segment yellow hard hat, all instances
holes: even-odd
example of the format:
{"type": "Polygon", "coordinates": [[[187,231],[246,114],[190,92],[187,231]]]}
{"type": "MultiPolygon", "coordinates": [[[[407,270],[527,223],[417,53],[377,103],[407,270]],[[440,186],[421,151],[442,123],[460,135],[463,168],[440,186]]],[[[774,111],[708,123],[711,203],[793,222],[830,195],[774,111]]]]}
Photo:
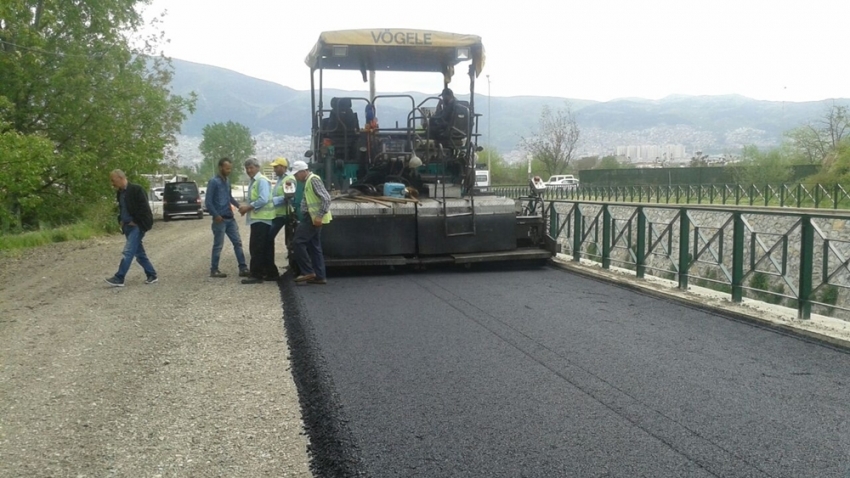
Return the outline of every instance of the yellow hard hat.
{"type": "Polygon", "coordinates": [[[277,157],[271,164],[271,166],[282,166],[286,168],[288,168],[288,161],[286,158],[282,157],[277,157]]]}

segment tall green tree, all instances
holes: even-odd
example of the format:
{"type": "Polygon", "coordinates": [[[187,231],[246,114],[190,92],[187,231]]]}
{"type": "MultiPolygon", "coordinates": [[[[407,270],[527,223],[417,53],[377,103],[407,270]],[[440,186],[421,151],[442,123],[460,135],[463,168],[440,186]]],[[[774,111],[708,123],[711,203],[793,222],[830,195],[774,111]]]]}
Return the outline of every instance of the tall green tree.
{"type": "Polygon", "coordinates": [[[787,150],[782,148],[773,148],[766,151],[761,151],[755,146],[750,145],[743,148],[741,155],[741,161],[727,167],[731,169],[735,182],[742,184],[755,184],[759,185],[784,183],[792,177],[793,173],[787,150]]]}
{"type": "Polygon", "coordinates": [[[787,141],[796,162],[812,164],[821,164],[835,151],[850,134],[850,111],[846,105],[832,104],[819,118],[806,124],[785,133],[787,141]]]}
{"type": "Polygon", "coordinates": [[[610,155],[602,158],[599,163],[595,169],[620,169],[625,166],[619,162],[615,156],[610,155]]]}
{"type": "Polygon", "coordinates": [[[538,127],[530,137],[523,137],[521,141],[521,148],[536,160],[543,164],[549,176],[564,173],[570,166],[575,154],[580,135],[578,125],[568,103],[565,107],[553,112],[548,106],[544,105],[540,117],[538,127]]]}
{"type": "Polygon", "coordinates": [[[207,178],[212,178],[218,171],[217,163],[221,158],[228,157],[234,165],[231,180],[232,184],[238,183],[241,177],[242,165],[244,161],[255,154],[256,142],[253,138],[249,128],[239,123],[229,121],[225,123],[213,123],[203,127],[203,140],[198,147],[204,158],[201,168],[201,173],[207,178]]]}
{"type": "Polygon", "coordinates": [[[0,232],[7,233],[22,229],[24,223],[33,220],[34,212],[39,210],[47,195],[36,194],[42,189],[42,172],[49,168],[53,155],[53,144],[45,137],[34,135],[25,135],[13,130],[0,121],[0,130],[5,129],[0,135],[0,186],[0,232]]]}
{"type": "Polygon", "coordinates": [[[0,5],[0,98],[5,98],[6,108],[2,108],[0,134],[15,134],[17,139],[6,138],[5,145],[17,149],[25,137],[30,146],[46,139],[52,146],[49,153],[40,148],[28,148],[29,153],[15,156],[30,163],[25,177],[12,177],[0,172],[0,190],[8,190],[11,180],[32,186],[5,200],[8,211],[15,211],[23,228],[74,221],[95,203],[112,200],[107,173],[116,167],[125,170],[131,178],[156,169],[166,145],[173,142],[187,111],[193,111],[194,99],[172,95],[168,87],[172,76],[171,65],[165,57],[154,57],[161,34],[140,38],[144,20],[139,10],[150,0],[101,0],[84,2],[59,0],[4,0],[0,5]]]}

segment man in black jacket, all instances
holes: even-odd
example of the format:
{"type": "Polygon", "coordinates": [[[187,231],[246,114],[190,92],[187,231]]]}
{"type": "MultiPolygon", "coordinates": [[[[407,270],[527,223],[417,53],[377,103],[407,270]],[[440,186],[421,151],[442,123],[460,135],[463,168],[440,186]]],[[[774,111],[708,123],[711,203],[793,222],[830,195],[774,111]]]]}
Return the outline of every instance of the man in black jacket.
{"type": "Polygon", "coordinates": [[[118,271],[114,276],[106,279],[107,283],[115,287],[123,287],[125,278],[134,258],[144,270],[146,275],[145,284],[152,284],[157,282],[157,273],[147,256],[142,243],[145,233],[153,227],[153,217],[145,190],[140,185],[129,183],[124,172],[120,170],[115,170],[110,173],[110,178],[112,185],[117,191],[116,197],[119,205],[119,211],[118,220],[126,239],[122,258],[118,271]]]}
{"type": "Polygon", "coordinates": [[[454,120],[456,100],[451,89],[445,87],[440,96],[442,99],[435,113],[428,121],[428,137],[432,139],[441,140],[450,138],[451,127],[454,120]]]}

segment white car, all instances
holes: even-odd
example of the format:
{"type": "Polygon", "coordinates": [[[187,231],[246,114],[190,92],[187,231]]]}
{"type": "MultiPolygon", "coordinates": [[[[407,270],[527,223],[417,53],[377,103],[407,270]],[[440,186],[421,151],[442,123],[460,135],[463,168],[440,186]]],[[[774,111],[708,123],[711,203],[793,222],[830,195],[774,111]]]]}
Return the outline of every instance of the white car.
{"type": "Polygon", "coordinates": [[[205,199],[206,191],[206,187],[200,187],[199,189],[199,193],[201,201],[203,211],[208,213],[209,212],[207,208],[205,199]]]}
{"type": "Polygon", "coordinates": [[[163,197],[164,187],[156,187],[158,188],[153,188],[152,191],[156,200],[158,201],[162,201],[163,197]]]}
{"type": "Polygon", "coordinates": [[[550,177],[546,183],[547,187],[551,188],[574,189],[579,186],[579,180],[572,175],[555,175],[550,177]]]}

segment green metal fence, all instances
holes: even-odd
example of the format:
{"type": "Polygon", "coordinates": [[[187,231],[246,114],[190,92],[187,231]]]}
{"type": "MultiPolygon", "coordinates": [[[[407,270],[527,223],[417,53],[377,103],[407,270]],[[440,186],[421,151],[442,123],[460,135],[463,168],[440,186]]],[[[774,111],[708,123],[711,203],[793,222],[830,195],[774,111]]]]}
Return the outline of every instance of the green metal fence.
{"type": "MultiPolygon", "coordinates": [[[[666,204],[679,204],[753,206],[762,206],[833,209],[850,209],[850,194],[841,184],[833,185],[795,183],[791,184],[768,185],[716,184],[688,185],[645,186],[580,186],[576,188],[548,188],[543,196],[548,199],[666,204]]],[[[527,196],[529,189],[528,185],[491,186],[491,192],[513,198],[527,196]]]]}
{"type": "MultiPolygon", "coordinates": [[[[739,170],[733,165],[721,167],[689,167],[601,169],[583,170],[578,172],[578,177],[583,185],[606,186],[653,185],[686,184],[720,184],[737,182],[736,174],[739,170]]],[[[804,182],[806,178],[818,173],[821,169],[820,165],[795,165],[788,168],[790,175],[786,178],[786,182],[804,182]]]]}
{"type": "Polygon", "coordinates": [[[639,279],[651,275],[676,280],[680,289],[687,289],[691,282],[729,293],[733,302],[741,302],[744,295],[797,308],[799,319],[809,319],[814,305],[830,313],[836,309],[850,311],[838,303],[839,295],[850,286],[850,214],[827,212],[811,214],[743,207],[612,204],[592,201],[552,200],[547,202],[550,221],[550,234],[575,261],[585,258],[599,262],[606,270],[614,264],[634,271],[639,279]]]}

